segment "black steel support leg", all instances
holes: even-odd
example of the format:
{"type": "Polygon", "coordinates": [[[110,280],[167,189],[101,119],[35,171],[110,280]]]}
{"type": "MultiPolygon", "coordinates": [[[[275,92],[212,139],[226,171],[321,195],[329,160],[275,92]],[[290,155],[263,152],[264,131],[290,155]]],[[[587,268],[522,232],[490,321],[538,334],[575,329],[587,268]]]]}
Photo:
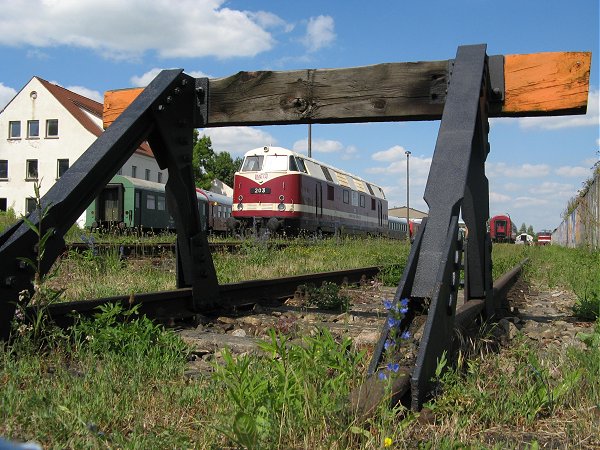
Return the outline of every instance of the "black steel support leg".
{"type": "MultiPolygon", "coordinates": [[[[448,93],[424,197],[430,209],[428,220],[423,227],[418,249],[413,248],[395,301],[403,297],[409,297],[409,310],[395,334],[409,328],[416,307],[428,307],[428,314],[418,352],[416,365],[411,377],[411,408],[420,409],[430,390],[436,367],[444,352],[450,352],[460,275],[461,251],[458,233],[458,217],[462,206],[472,244],[468,252],[469,279],[467,283],[468,296],[484,298],[491,294],[491,279],[488,275],[490,249],[486,244],[486,222],[488,214],[488,189],[484,171],[484,163],[487,152],[487,123],[488,81],[486,45],[460,46],[451,71],[448,93]]],[[[384,355],[382,346],[391,331],[385,326],[369,369],[370,374],[375,372],[383,359],[393,359],[395,355],[384,355]]]]}

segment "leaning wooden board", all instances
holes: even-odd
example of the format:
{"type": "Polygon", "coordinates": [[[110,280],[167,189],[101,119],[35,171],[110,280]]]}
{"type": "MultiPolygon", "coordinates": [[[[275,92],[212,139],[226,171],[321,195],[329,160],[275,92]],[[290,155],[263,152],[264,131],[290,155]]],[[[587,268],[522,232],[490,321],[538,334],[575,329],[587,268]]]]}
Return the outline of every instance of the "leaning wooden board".
{"type": "MultiPolygon", "coordinates": [[[[295,123],[329,123],[381,121],[434,120],[441,118],[445,99],[448,74],[448,61],[389,63],[362,67],[335,69],[312,69],[280,72],[272,71],[240,72],[229,77],[209,80],[208,106],[209,110],[207,127],[243,125],[261,125],[295,123]]],[[[553,52],[505,56],[505,101],[489,112],[491,117],[516,117],[586,113],[591,60],[591,52],[553,52]]],[[[104,126],[108,127],[139,94],[143,88],[106,91],[104,102],[104,126]]]]}

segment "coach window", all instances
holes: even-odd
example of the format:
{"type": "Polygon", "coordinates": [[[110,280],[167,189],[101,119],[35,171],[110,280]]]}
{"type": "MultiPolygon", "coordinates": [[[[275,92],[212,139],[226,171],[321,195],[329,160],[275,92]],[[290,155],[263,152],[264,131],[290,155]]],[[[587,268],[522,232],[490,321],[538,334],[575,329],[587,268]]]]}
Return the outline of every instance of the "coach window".
{"type": "Polygon", "coordinates": [[[165,206],[165,197],[163,196],[158,195],[157,198],[157,208],[159,211],[163,211],[166,209],[165,206]]]}
{"type": "Polygon", "coordinates": [[[37,180],[38,178],[38,162],[37,158],[32,160],[27,160],[26,163],[26,180],[28,181],[37,180]]]}
{"type": "Polygon", "coordinates": [[[156,209],[156,199],[154,195],[152,194],[147,194],[146,201],[146,208],[150,210],[152,210],[156,209]]]}
{"type": "Polygon", "coordinates": [[[9,139],[21,139],[21,122],[19,121],[10,121],[9,124],[9,139]]]}
{"type": "Polygon", "coordinates": [[[373,190],[370,184],[368,183],[366,183],[366,185],[371,195],[373,196],[375,195],[373,190]]]}
{"type": "Polygon", "coordinates": [[[371,201],[371,209],[374,210],[376,209],[376,202],[375,198],[372,198],[371,201]]]}
{"type": "Polygon", "coordinates": [[[361,194],[360,197],[360,206],[364,208],[365,206],[365,196],[361,194]]]}
{"type": "Polygon", "coordinates": [[[304,173],[308,173],[304,163],[304,160],[301,158],[296,158],[297,164],[299,171],[304,173]]]}
{"type": "Polygon", "coordinates": [[[37,204],[37,202],[35,198],[31,197],[30,198],[26,198],[26,214],[28,214],[36,210],[37,204]]]}
{"type": "Polygon", "coordinates": [[[343,191],[343,202],[347,204],[348,202],[349,204],[349,191],[345,189],[343,191]]]}
{"type": "Polygon", "coordinates": [[[333,182],[332,176],[331,175],[327,167],[321,166],[323,172],[325,177],[328,181],[333,182]]]}
{"type": "Polygon", "coordinates": [[[334,186],[328,185],[327,186],[327,200],[334,201],[334,186]]]}
{"type": "Polygon", "coordinates": [[[37,120],[29,120],[28,123],[28,129],[27,137],[36,139],[39,138],[39,121],[37,120]]]}
{"type": "Polygon", "coordinates": [[[48,119],[46,122],[46,137],[49,138],[58,138],[58,119],[48,119]]]}
{"type": "Polygon", "coordinates": [[[0,198],[0,211],[5,212],[7,211],[7,198],[0,198]]]}
{"type": "Polygon", "coordinates": [[[260,155],[253,156],[247,156],[244,161],[241,171],[243,172],[252,171],[260,171],[262,168],[264,156],[260,155]]]}
{"type": "Polygon", "coordinates": [[[0,160],[0,180],[8,180],[8,160],[0,160]]]}
{"type": "Polygon", "coordinates": [[[62,177],[69,167],[69,159],[58,159],[57,162],[57,179],[62,177]]]}
{"type": "Polygon", "coordinates": [[[352,206],[358,206],[358,193],[354,191],[353,190],[351,198],[351,202],[352,206]]]}

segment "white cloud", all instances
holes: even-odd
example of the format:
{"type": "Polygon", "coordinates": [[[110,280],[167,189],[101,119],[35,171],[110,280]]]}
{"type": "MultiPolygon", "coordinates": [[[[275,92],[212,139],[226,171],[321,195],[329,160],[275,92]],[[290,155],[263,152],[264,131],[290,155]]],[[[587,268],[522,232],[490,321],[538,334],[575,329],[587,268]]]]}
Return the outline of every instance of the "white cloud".
{"type": "Polygon", "coordinates": [[[528,163],[517,166],[510,166],[505,163],[488,163],[486,166],[486,174],[491,178],[497,177],[518,178],[534,178],[546,176],[550,173],[550,166],[546,164],[528,164],[528,163]]]}
{"type": "Polygon", "coordinates": [[[276,145],[278,141],[269,134],[259,129],[251,127],[225,127],[221,128],[207,128],[200,131],[200,135],[205,135],[211,137],[212,147],[216,152],[227,151],[234,157],[243,155],[246,151],[267,145],[276,145]]]}
{"type": "MultiPolygon", "coordinates": [[[[135,75],[130,78],[132,85],[136,87],[145,87],[150,84],[162,70],[164,70],[167,68],[153,68],[139,76],[135,75]]],[[[201,71],[186,71],[185,73],[195,78],[208,77],[210,78],[210,76],[201,71]]]]}
{"type": "Polygon", "coordinates": [[[504,184],[504,189],[505,191],[514,192],[521,190],[522,190],[522,186],[520,184],[514,183],[509,182],[504,184]]]}
{"type": "Polygon", "coordinates": [[[552,196],[563,195],[572,195],[575,190],[572,184],[568,184],[553,182],[544,182],[536,186],[529,188],[529,193],[537,195],[548,195],[552,196]]]}
{"type": "Polygon", "coordinates": [[[226,0],[180,0],[173,2],[166,0],[88,0],[84,2],[77,0],[48,1],[42,0],[30,0],[25,10],[23,1],[4,2],[0,19],[0,45],[18,46],[25,45],[43,48],[58,46],[68,46],[91,49],[107,57],[121,59],[140,57],[145,52],[154,51],[162,58],[215,56],[219,58],[250,57],[271,49],[276,41],[266,29],[272,26],[284,26],[275,14],[243,11],[222,7],[226,0]]]}
{"type": "MultiPolygon", "coordinates": [[[[322,153],[332,153],[341,151],[344,147],[342,143],[338,141],[333,140],[313,139],[311,143],[311,150],[322,153]]],[[[307,138],[294,142],[293,146],[293,150],[299,152],[306,152],[308,148],[308,139],[307,138]]]]}
{"type": "MultiPolygon", "coordinates": [[[[411,187],[422,187],[426,185],[432,160],[431,157],[410,156],[409,174],[411,187]]],[[[405,184],[406,176],[406,158],[404,155],[401,160],[394,161],[385,166],[374,167],[365,169],[366,173],[377,175],[393,175],[396,180],[405,180],[401,182],[405,184]]]]}
{"type": "Polygon", "coordinates": [[[589,91],[587,110],[586,115],[564,116],[540,117],[528,117],[519,119],[519,124],[521,128],[557,129],[587,126],[594,126],[598,127],[600,124],[600,90],[589,91]]]}
{"type": "Polygon", "coordinates": [[[387,150],[376,152],[372,154],[372,159],[379,161],[397,161],[401,159],[405,159],[406,155],[405,154],[406,150],[404,147],[396,145],[387,150]]]}
{"type": "Polygon", "coordinates": [[[576,166],[562,166],[554,170],[555,174],[565,177],[579,177],[577,178],[587,177],[591,172],[588,167],[576,166]]]}
{"type": "Polygon", "coordinates": [[[526,207],[539,206],[547,205],[549,203],[548,200],[542,198],[536,197],[520,196],[522,197],[517,197],[511,205],[512,208],[516,208],[518,209],[526,207]]]}
{"type": "Polygon", "coordinates": [[[14,89],[10,87],[6,86],[1,82],[0,83],[0,111],[14,98],[17,93],[18,92],[14,89]]]}
{"type": "Polygon", "coordinates": [[[100,103],[104,103],[103,95],[98,91],[94,90],[81,86],[68,86],[64,88],[79,94],[83,96],[96,101],[100,103]]]}
{"type": "Polygon", "coordinates": [[[489,192],[489,198],[490,202],[499,203],[505,203],[510,202],[512,198],[509,196],[502,194],[501,194],[494,192],[489,192]]]}
{"type": "Polygon", "coordinates": [[[336,38],[336,35],[334,31],[334,21],[331,16],[327,16],[319,15],[320,16],[310,18],[307,25],[306,33],[302,40],[302,42],[310,53],[332,44],[336,38]]]}

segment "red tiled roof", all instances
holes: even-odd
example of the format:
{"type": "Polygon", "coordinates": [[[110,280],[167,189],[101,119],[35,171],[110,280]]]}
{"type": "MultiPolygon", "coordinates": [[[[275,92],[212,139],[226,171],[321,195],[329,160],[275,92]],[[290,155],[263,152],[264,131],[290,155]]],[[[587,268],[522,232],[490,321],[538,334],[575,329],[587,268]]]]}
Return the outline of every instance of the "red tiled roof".
{"type": "MultiPolygon", "coordinates": [[[[81,123],[83,127],[93,134],[98,137],[102,134],[103,129],[85,114],[86,111],[102,120],[103,108],[102,104],[86,97],[49,82],[38,77],[35,77],[71,114],[77,120],[81,123]]],[[[135,152],[149,157],[154,157],[154,156],[148,144],[144,141],[135,152]]]]}

